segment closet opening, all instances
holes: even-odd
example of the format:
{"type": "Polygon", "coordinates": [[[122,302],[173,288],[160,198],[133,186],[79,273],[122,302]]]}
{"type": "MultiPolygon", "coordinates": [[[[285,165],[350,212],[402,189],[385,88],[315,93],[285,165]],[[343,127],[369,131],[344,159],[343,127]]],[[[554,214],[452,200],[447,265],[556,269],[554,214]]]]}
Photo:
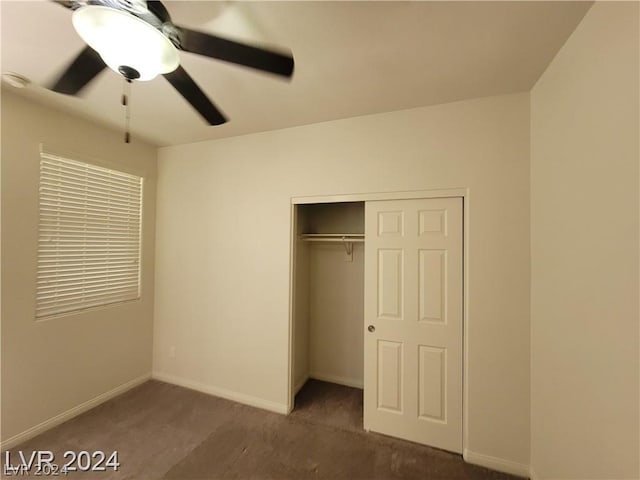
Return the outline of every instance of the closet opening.
{"type": "Polygon", "coordinates": [[[295,394],[293,413],[306,416],[321,417],[324,422],[343,427],[361,429],[363,417],[364,339],[364,202],[340,202],[332,203],[298,204],[293,206],[295,241],[293,256],[293,355],[292,376],[295,394]]]}

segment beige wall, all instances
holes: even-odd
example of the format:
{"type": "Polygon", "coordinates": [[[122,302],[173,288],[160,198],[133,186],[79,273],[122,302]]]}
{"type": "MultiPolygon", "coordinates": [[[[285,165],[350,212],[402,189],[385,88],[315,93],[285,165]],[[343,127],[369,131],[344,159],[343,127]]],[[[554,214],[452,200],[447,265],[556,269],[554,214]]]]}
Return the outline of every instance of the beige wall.
{"type": "Polygon", "coordinates": [[[311,243],[309,250],[309,371],[310,377],[342,384],[359,387],[363,387],[364,365],[364,248],[362,243],[354,243],[352,261],[345,261],[346,254],[344,246],[340,243],[311,243]]]}
{"type": "Polygon", "coordinates": [[[4,441],[127,382],[150,373],[151,363],[154,280],[153,270],[154,252],[156,148],[136,141],[129,145],[123,144],[121,132],[113,132],[59,112],[50,110],[3,90],[2,94],[1,197],[2,205],[2,437],[4,441]],[[115,163],[144,176],[144,209],[142,283],[142,300],[35,323],[36,249],[37,245],[39,155],[40,141],[49,147],[115,163]]]}
{"type": "Polygon", "coordinates": [[[531,95],[532,275],[531,364],[532,471],[538,479],[639,478],[638,410],[639,268],[638,206],[639,168],[639,7],[638,2],[617,3],[595,3],[534,88],[531,95]]]}
{"type": "Polygon", "coordinates": [[[529,95],[517,94],[355,118],[247,136],[159,149],[154,351],[154,374],[162,378],[280,410],[288,408],[289,284],[291,215],[290,198],[296,196],[466,187],[470,188],[468,280],[469,355],[468,384],[468,450],[526,467],[529,462],[529,95]]]}

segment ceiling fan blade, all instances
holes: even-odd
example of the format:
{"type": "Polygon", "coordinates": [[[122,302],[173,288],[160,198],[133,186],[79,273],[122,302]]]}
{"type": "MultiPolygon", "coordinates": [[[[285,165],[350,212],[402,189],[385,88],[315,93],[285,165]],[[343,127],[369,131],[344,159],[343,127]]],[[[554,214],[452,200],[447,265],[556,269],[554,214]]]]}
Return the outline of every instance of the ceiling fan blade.
{"type": "Polygon", "coordinates": [[[98,53],[87,45],[67,68],[50,89],[60,93],[71,95],[76,95],[94,78],[107,66],[98,53]]]}
{"type": "Polygon", "coordinates": [[[210,125],[221,125],[227,121],[226,117],[216,108],[206,95],[183,68],[180,66],[174,71],[163,75],[175,89],[191,104],[193,108],[199,112],[210,125]]]}
{"type": "Polygon", "coordinates": [[[54,3],[56,3],[64,7],[69,9],[73,9],[73,2],[69,0],[50,0],[54,3]]]}
{"type": "Polygon", "coordinates": [[[171,22],[171,18],[167,10],[162,3],[158,0],[147,0],[147,6],[148,10],[159,19],[162,23],[171,22]]]}
{"type": "Polygon", "coordinates": [[[194,53],[244,66],[290,78],[294,69],[294,60],[291,54],[280,53],[275,51],[244,44],[201,32],[178,26],[181,34],[181,46],[183,50],[194,53]]]}

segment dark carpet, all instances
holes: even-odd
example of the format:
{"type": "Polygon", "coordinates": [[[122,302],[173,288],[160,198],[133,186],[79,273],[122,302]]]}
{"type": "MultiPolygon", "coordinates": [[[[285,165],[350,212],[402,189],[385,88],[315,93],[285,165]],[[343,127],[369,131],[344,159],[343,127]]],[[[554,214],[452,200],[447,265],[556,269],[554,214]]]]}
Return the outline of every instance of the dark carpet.
{"type": "Polygon", "coordinates": [[[14,456],[20,450],[27,456],[32,450],[51,450],[60,460],[66,450],[118,451],[120,466],[118,471],[90,472],[72,472],[68,477],[87,479],[301,479],[431,479],[435,480],[478,479],[508,480],[517,478],[465,463],[459,455],[363,431],[362,426],[362,390],[310,380],[296,397],[296,409],[287,417],[156,381],[148,382],[11,450],[14,456]]]}

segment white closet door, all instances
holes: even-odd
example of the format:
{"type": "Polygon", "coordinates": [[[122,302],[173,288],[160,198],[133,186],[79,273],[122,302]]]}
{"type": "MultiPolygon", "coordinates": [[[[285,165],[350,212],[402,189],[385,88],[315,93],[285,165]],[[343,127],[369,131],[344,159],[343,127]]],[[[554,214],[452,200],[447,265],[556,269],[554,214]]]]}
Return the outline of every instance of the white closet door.
{"type": "Polygon", "coordinates": [[[365,208],[365,330],[364,425],[366,429],[460,453],[462,449],[462,289],[463,285],[462,242],[462,198],[457,198],[367,202],[365,208]]]}

